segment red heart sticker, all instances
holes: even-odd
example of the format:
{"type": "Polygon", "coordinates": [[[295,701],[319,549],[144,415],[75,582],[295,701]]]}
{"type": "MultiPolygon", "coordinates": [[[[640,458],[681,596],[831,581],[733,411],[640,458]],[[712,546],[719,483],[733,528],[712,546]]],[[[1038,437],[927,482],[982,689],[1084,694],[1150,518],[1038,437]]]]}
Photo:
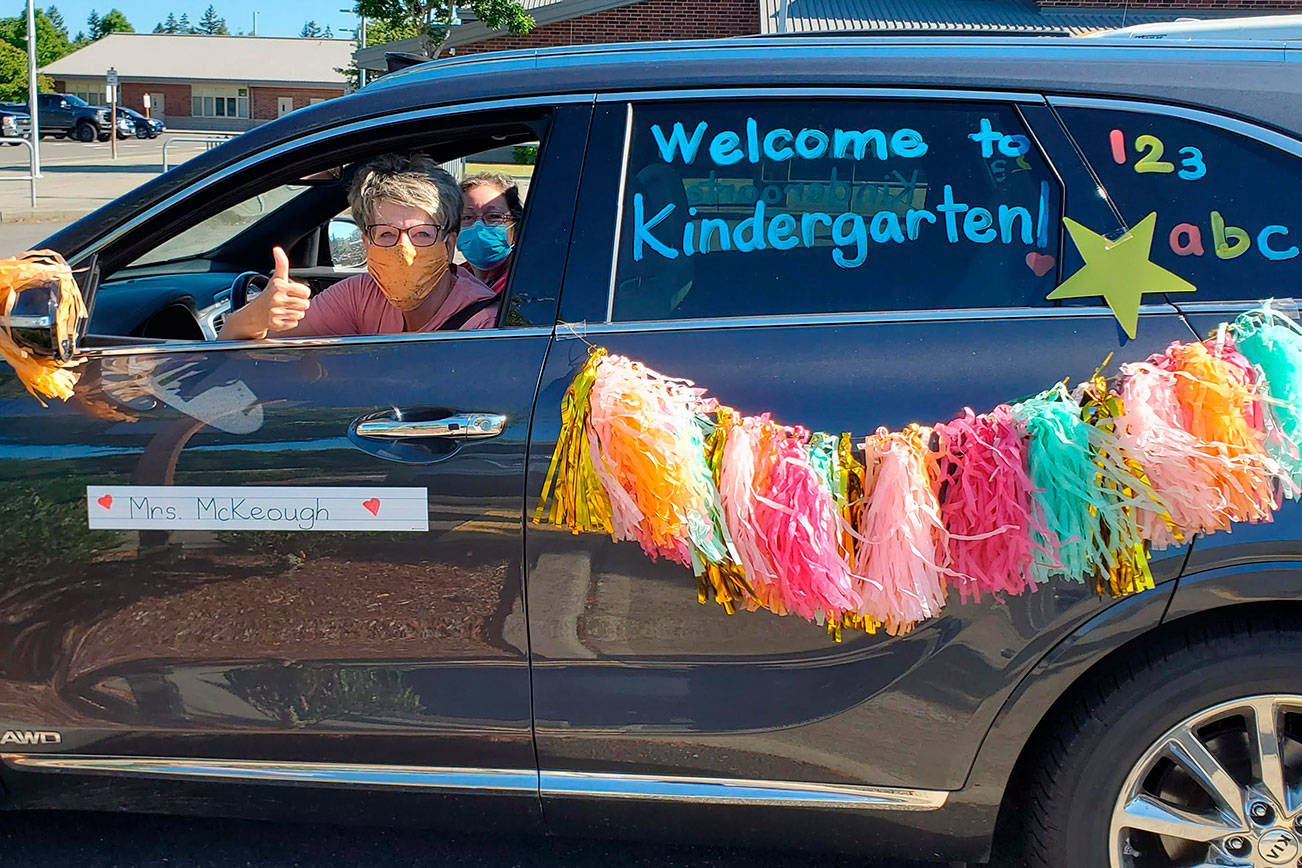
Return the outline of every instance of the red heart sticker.
{"type": "Polygon", "coordinates": [[[112,494],[105,494],[97,498],[96,502],[103,508],[107,510],[111,507],[113,500],[112,494]]]}
{"type": "Polygon", "coordinates": [[[1032,252],[1026,255],[1025,260],[1027,265],[1038,277],[1042,277],[1055,267],[1056,261],[1054,256],[1032,252]]]}
{"type": "Polygon", "coordinates": [[[380,500],[377,498],[371,498],[362,503],[363,507],[367,509],[373,516],[377,516],[380,508],[380,500]]]}

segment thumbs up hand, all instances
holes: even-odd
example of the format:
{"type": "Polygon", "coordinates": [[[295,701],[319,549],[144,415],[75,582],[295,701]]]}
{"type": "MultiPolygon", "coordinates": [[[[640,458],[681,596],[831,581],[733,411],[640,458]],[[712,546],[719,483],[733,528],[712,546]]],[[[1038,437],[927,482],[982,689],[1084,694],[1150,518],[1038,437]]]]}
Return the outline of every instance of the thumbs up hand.
{"type": "Polygon", "coordinates": [[[276,246],[273,250],[274,268],[266,288],[255,298],[238,311],[231,312],[226,318],[218,338],[222,340],[261,340],[268,336],[268,332],[285,332],[294,329],[303,318],[310,305],[310,287],[290,279],[288,258],[282,247],[276,246]]]}
{"type": "Polygon", "coordinates": [[[304,316],[310,305],[310,290],[308,286],[291,280],[289,273],[289,262],[285,252],[281,247],[277,246],[272,248],[275,266],[267,287],[254,303],[265,302],[267,331],[281,332],[293,329],[304,316]]]}

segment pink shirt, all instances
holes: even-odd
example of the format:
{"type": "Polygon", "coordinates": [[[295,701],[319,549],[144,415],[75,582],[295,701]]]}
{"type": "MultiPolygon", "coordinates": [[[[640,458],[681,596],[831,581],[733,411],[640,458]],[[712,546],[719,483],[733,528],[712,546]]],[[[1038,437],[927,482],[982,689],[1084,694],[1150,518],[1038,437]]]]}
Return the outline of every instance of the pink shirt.
{"type": "MultiPolygon", "coordinates": [[[[370,273],[361,273],[337,282],[311,299],[309,308],[295,329],[286,335],[293,337],[317,336],[401,334],[408,331],[401,311],[391,305],[370,273]]],[[[465,307],[479,300],[495,297],[495,293],[466,268],[456,268],[453,289],[434,315],[421,327],[410,331],[421,332],[434,331],[465,307]]],[[[459,329],[468,330],[495,327],[499,303],[473,314],[459,329]]]]}

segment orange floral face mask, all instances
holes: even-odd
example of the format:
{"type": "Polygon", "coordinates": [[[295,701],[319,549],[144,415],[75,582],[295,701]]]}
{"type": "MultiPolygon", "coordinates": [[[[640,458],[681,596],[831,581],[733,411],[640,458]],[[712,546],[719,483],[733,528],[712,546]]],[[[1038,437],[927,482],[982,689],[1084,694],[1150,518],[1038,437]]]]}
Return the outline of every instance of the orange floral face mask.
{"type": "Polygon", "coordinates": [[[450,269],[446,246],[442,241],[427,247],[415,247],[404,234],[393,247],[368,246],[367,253],[368,270],[392,305],[402,311],[414,310],[437,288],[450,269]]]}

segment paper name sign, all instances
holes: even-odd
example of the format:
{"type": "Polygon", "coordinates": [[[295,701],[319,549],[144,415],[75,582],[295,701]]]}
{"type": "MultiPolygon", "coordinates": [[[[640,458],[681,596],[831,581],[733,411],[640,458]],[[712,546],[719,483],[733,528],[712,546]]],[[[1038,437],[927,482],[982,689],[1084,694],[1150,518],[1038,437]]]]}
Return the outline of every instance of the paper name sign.
{"type": "Polygon", "coordinates": [[[118,486],[87,486],[87,506],[90,529],[152,530],[382,531],[428,531],[428,492],[427,488],[295,487],[236,486],[232,487],[178,486],[118,486]]]}

